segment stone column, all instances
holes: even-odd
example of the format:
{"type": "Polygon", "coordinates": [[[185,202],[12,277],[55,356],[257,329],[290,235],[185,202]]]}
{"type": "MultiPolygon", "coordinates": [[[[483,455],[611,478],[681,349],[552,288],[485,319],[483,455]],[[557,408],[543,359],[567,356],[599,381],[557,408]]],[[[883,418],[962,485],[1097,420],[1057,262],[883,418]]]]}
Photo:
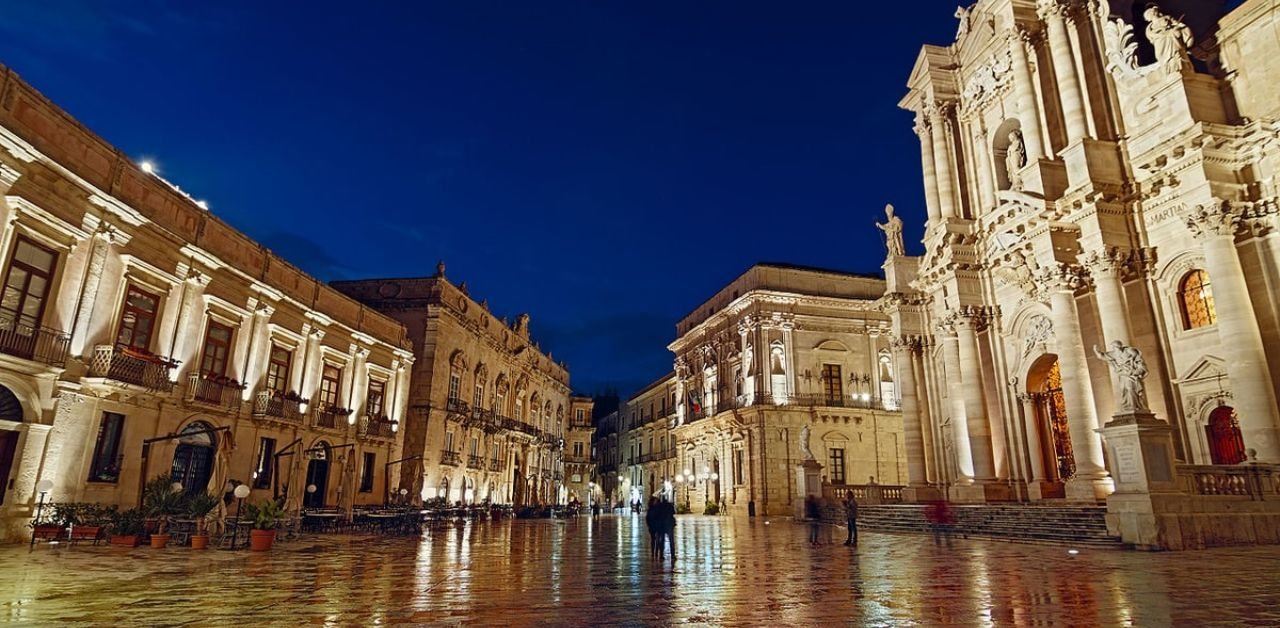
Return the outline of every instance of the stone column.
{"type": "Polygon", "coordinates": [[[305,398],[311,401],[312,407],[318,401],[313,398],[318,389],[319,375],[322,362],[320,347],[325,333],[324,329],[316,328],[307,333],[305,341],[306,347],[299,393],[305,398]]]}
{"type": "MultiPolygon", "coordinates": [[[[50,430],[52,426],[38,423],[24,423],[22,428],[21,448],[17,455],[11,476],[13,485],[6,499],[5,508],[11,508],[34,503],[38,497],[35,490],[45,459],[45,450],[50,430]]],[[[67,495],[46,496],[46,500],[72,501],[75,497],[67,495]]],[[[51,481],[55,480],[52,469],[46,476],[51,481]]]]}
{"type": "Polygon", "coordinates": [[[1111,492],[1111,483],[1103,462],[1102,443],[1097,431],[1099,424],[1075,298],[1075,290],[1084,284],[1083,272],[1079,267],[1063,264],[1047,267],[1041,278],[1050,295],[1050,304],[1065,403],[1076,471],[1074,476],[1067,483],[1067,496],[1082,499],[1101,499],[1111,492]]]}
{"type": "Polygon", "coordinates": [[[944,372],[943,376],[947,383],[947,392],[951,415],[950,419],[953,438],[953,448],[958,476],[954,480],[959,484],[971,484],[975,477],[973,457],[971,451],[969,431],[966,419],[966,407],[961,375],[961,362],[956,331],[951,323],[945,321],[938,326],[938,335],[941,340],[944,360],[944,372]]]}
{"type": "Polygon", "coordinates": [[[1127,345],[1131,344],[1132,336],[1121,276],[1128,252],[1108,246],[1105,250],[1093,252],[1083,257],[1082,261],[1094,281],[1095,291],[1104,339],[1106,343],[1117,340],[1127,345]]]}
{"type": "Polygon", "coordinates": [[[1030,68],[1027,48],[1031,45],[1031,35],[1024,29],[1015,27],[1010,36],[1009,43],[1012,55],[1015,99],[1018,107],[1018,118],[1023,134],[1028,163],[1033,163],[1044,156],[1039,108],[1035,98],[1034,81],[1030,68]]]}
{"type": "Polygon", "coordinates": [[[933,483],[942,480],[936,461],[936,452],[937,446],[934,436],[934,423],[936,419],[936,414],[933,410],[933,405],[930,390],[929,347],[933,344],[928,337],[922,337],[917,346],[921,358],[913,361],[915,369],[913,377],[917,383],[915,390],[917,394],[917,406],[922,425],[922,444],[925,455],[926,482],[933,483]]]}
{"type": "Polygon", "coordinates": [[[793,320],[783,320],[780,326],[783,333],[784,348],[787,361],[785,369],[786,381],[786,394],[789,399],[798,393],[798,366],[795,359],[794,334],[795,324],[793,320]]]}
{"type": "Polygon", "coordinates": [[[1023,420],[1027,446],[1027,452],[1031,467],[1030,480],[1037,483],[1044,481],[1044,463],[1037,411],[1037,398],[1035,394],[1027,393],[1020,393],[1016,396],[1022,405],[1023,420]]]}
{"type": "Polygon", "coordinates": [[[205,287],[211,278],[195,269],[186,269],[184,283],[181,289],[182,300],[180,304],[170,352],[170,356],[189,368],[199,368],[196,352],[200,350],[199,344],[202,338],[200,334],[202,310],[198,307],[205,287]]]}
{"type": "Polygon", "coordinates": [[[939,213],[942,218],[950,218],[956,216],[956,201],[953,182],[954,181],[952,155],[949,138],[950,115],[954,107],[952,103],[934,101],[929,107],[932,144],[936,174],[935,172],[939,201],[939,213]]]}
{"type": "Polygon", "coordinates": [[[975,159],[975,170],[978,181],[978,201],[983,210],[994,207],[995,203],[995,182],[992,163],[989,148],[989,138],[980,121],[974,130],[973,139],[975,159]]]}
{"type": "Polygon", "coordinates": [[[927,484],[923,431],[921,417],[917,400],[914,370],[915,354],[918,339],[901,335],[893,340],[893,348],[896,360],[897,383],[904,426],[904,445],[907,461],[908,483],[913,486],[922,486],[927,484]]]}
{"type": "Polygon", "coordinates": [[[244,375],[244,382],[246,386],[246,395],[250,395],[257,389],[266,370],[266,366],[270,349],[270,335],[269,322],[275,308],[265,304],[259,304],[254,309],[250,325],[252,335],[250,339],[249,354],[244,375]]]}
{"type": "Polygon", "coordinates": [[[934,149],[930,123],[925,113],[917,113],[914,130],[920,140],[921,148],[921,156],[928,221],[932,222],[940,218],[940,211],[937,176],[934,161],[934,149]]]}
{"type": "Polygon", "coordinates": [[[93,351],[91,346],[86,353],[94,307],[97,300],[106,260],[112,244],[113,232],[108,229],[95,233],[90,242],[91,250],[85,272],[84,285],[76,311],[72,332],[72,354],[85,356],[93,351]]]}
{"type": "Polygon", "coordinates": [[[1280,438],[1276,400],[1262,336],[1234,239],[1240,219],[1240,209],[1222,201],[1215,201],[1191,209],[1184,217],[1189,229],[1201,245],[1215,303],[1219,346],[1224,354],[1235,409],[1246,449],[1256,449],[1258,462],[1280,462],[1280,438]]]}
{"type": "Polygon", "coordinates": [[[977,332],[985,322],[982,314],[975,310],[970,310],[956,317],[955,326],[957,331],[960,374],[963,384],[963,400],[976,482],[993,481],[996,477],[991,427],[987,412],[977,332]]]}
{"type": "Polygon", "coordinates": [[[1080,80],[1076,72],[1076,66],[1068,32],[1070,15],[1073,5],[1063,0],[1037,0],[1038,14],[1046,24],[1048,40],[1056,82],[1063,113],[1068,145],[1087,136],[1087,124],[1085,118],[1085,108],[1080,80]]]}

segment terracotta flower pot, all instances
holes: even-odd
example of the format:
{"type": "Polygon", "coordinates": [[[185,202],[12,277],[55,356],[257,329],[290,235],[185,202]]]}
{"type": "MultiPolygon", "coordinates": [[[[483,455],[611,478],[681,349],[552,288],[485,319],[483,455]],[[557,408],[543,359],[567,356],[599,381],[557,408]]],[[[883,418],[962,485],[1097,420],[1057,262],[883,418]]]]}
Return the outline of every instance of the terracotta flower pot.
{"type": "Polygon", "coordinates": [[[137,535],[112,535],[110,539],[110,545],[130,547],[137,547],[140,543],[140,537],[137,535]]]}
{"type": "Polygon", "coordinates": [[[171,535],[167,534],[151,534],[150,541],[151,547],[157,549],[162,549],[166,547],[171,535]]]}
{"type": "Polygon", "coordinates": [[[190,537],[191,547],[194,550],[202,550],[208,548],[209,538],[208,534],[195,534],[190,537]]]}
{"type": "Polygon", "coordinates": [[[274,542],[276,530],[272,529],[267,530],[253,529],[250,532],[250,547],[251,551],[265,551],[270,550],[274,542]]]}

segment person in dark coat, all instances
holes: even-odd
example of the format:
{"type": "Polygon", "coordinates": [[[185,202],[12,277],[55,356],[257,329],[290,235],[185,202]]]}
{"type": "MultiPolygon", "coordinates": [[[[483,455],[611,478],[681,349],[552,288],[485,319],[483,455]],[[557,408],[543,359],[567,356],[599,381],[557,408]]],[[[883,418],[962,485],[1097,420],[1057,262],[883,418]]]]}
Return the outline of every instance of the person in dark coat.
{"type": "Polygon", "coordinates": [[[843,503],[848,531],[847,539],[845,543],[846,546],[856,546],[858,541],[857,521],[858,511],[858,503],[852,491],[847,492],[843,503]]]}
{"type": "Polygon", "coordinates": [[[820,506],[816,498],[812,494],[805,497],[804,506],[804,517],[807,521],[809,532],[809,543],[816,546],[819,542],[819,535],[821,524],[821,511],[820,506]]]}
{"type": "MultiPolygon", "coordinates": [[[[674,563],[676,556],[674,540],[674,530],[676,522],[676,512],[675,503],[668,501],[663,501],[661,506],[662,514],[662,528],[665,541],[671,552],[671,558],[674,563]]],[[[659,559],[662,555],[662,547],[658,547],[659,559]]]]}
{"type": "Polygon", "coordinates": [[[656,559],[661,558],[663,540],[665,535],[662,529],[663,521],[661,518],[661,511],[660,502],[657,497],[651,497],[648,506],[645,510],[645,519],[650,536],[651,545],[650,548],[650,557],[656,559]]]}

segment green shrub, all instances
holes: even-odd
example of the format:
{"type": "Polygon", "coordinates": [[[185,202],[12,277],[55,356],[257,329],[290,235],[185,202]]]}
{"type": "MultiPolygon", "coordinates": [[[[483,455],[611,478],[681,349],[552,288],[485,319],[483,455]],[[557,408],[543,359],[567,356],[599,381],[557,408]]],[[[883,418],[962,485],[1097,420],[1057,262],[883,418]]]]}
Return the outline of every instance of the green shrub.
{"type": "Polygon", "coordinates": [[[688,514],[692,511],[688,502],[683,503],[678,503],[676,507],[676,514],[688,514]]]}
{"type": "Polygon", "coordinates": [[[710,501],[706,501],[704,508],[704,515],[718,515],[720,511],[720,508],[718,503],[710,501]]]}
{"type": "Polygon", "coordinates": [[[123,511],[113,512],[108,526],[112,535],[121,536],[142,535],[145,531],[144,517],[141,510],[136,508],[132,508],[123,511]]]}
{"type": "Polygon", "coordinates": [[[253,522],[253,529],[268,530],[277,528],[285,517],[285,513],[281,506],[275,501],[269,499],[256,503],[251,503],[248,507],[248,516],[253,522]]]}

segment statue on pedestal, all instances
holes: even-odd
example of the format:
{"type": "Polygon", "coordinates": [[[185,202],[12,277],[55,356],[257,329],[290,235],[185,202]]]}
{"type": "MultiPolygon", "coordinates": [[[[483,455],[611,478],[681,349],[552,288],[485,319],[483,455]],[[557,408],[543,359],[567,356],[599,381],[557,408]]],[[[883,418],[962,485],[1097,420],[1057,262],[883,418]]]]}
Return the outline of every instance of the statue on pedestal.
{"type": "Polygon", "coordinates": [[[886,204],[885,209],[887,219],[886,223],[876,223],[876,226],[885,233],[887,250],[890,256],[901,256],[905,255],[905,249],[903,237],[903,222],[895,215],[894,208],[891,204],[886,204]]]}
{"type": "Polygon", "coordinates": [[[814,461],[816,458],[811,449],[810,442],[811,431],[809,425],[805,424],[800,430],[799,439],[799,443],[802,456],[804,461],[814,461]]]}
{"type": "Polygon", "coordinates": [[[1098,358],[1107,362],[1116,378],[1119,388],[1119,405],[1118,414],[1131,414],[1145,412],[1150,412],[1146,402],[1144,380],[1148,370],[1140,351],[1134,347],[1126,345],[1115,339],[1107,352],[1101,352],[1095,344],[1092,349],[1098,358]]]}
{"type": "Polygon", "coordinates": [[[1021,191],[1023,186],[1020,170],[1027,165],[1027,158],[1025,144],[1022,131],[1015,129],[1008,134],[1009,144],[1007,149],[1005,162],[1010,189],[1016,191],[1021,191]]]}
{"type": "Polygon", "coordinates": [[[1162,12],[1155,5],[1147,7],[1143,15],[1148,24],[1146,31],[1147,38],[1154,48],[1157,63],[1168,71],[1177,72],[1189,63],[1188,50],[1193,42],[1192,32],[1184,23],[1162,12]]]}

